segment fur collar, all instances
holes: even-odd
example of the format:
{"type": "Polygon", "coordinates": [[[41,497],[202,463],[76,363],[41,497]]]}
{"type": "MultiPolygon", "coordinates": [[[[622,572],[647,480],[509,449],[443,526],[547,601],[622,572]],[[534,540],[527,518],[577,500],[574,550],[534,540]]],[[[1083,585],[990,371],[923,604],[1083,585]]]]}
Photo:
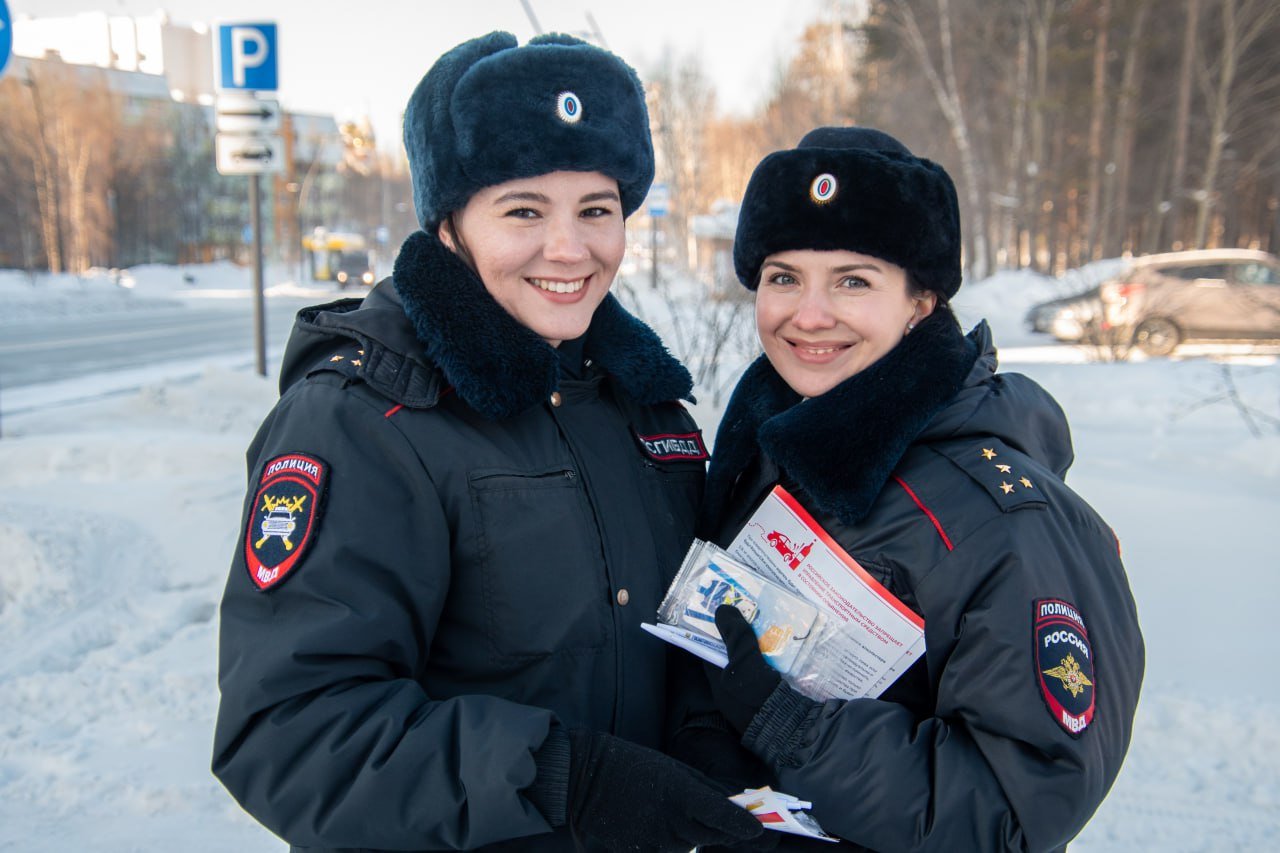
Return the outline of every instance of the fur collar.
{"type": "MultiPolygon", "coordinates": [[[[394,266],[394,284],[412,326],[428,357],[437,365],[460,398],[488,420],[509,418],[546,400],[559,384],[556,350],[516,320],[495,301],[471,268],[441,243],[436,235],[418,230],[405,241],[394,266]]],[[[595,312],[585,340],[584,354],[613,378],[626,394],[643,405],[691,398],[691,375],[665,348],[655,332],[627,312],[610,293],[595,312]]]]}
{"type": "Polygon", "coordinates": [[[707,517],[717,517],[725,507],[737,477],[761,451],[813,500],[816,507],[852,525],[864,516],[903,455],[920,433],[960,390],[978,355],[977,345],[963,336],[950,310],[936,311],[880,360],[819,397],[803,400],[786,384],[763,355],[749,367],[733,393],[717,434],[706,490],[707,517]]]}

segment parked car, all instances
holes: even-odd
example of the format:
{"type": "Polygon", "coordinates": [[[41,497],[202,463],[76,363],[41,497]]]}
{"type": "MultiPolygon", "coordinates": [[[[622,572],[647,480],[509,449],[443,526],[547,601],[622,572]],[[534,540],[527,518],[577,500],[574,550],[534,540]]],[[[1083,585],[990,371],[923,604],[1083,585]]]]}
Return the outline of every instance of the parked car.
{"type": "Polygon", "coordinates": [[[1044,333],[1049,333],[1062,340],[1076,340],[1082,335],[1087,324],[1100,313],[1100,303],[1099,288],[1095,287],[1080,293],[1055,299],[1033,306],[1026,315],[1025,321],[1030,331],[1044,333]]]}
{"type": "Polygon", "coordinates": [[[1135,347],[1152,356],[1169,355],[1181,342],[1201,340],[1280,341],[1280,264],[1274,255],[1253,250],[1213,249],[1144,256],[1130,259],[1122,269],[1097,287],[1077,295],[1034,306],[1026,319],[1031,329],[1047,331],[1059,340],[1135,347]]]}

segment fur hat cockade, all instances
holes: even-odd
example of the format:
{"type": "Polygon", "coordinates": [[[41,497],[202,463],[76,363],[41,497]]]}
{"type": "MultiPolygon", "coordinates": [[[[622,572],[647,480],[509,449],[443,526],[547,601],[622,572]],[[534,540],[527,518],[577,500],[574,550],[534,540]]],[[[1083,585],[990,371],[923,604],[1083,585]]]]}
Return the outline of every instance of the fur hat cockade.
{"type": "Polygon", "coordinates": [[[961,237],[957,196],[952,180],[942,166],[915,156],[891,135],[869,128],[823,127],[809,132],[795,149],[774,152],[761,161],[751,177],[741,206],[734,246],[734,268],[740,281],[752,291],[758,286],[761,266],[769,255],[790,249],[846,250],[881,258],[909,271],[921,286],[951,300],[961,284],[961,237]]]}
{"type": "Polygon", "coordinates": [[[618,180],[624,216],[640,207],[654,176],[654,159],[644,92],[636,73],[615,55],[571,36],[553,34],[536,37],[520,48],[511,33],[494,32],[461,44],[441,56],[423,78],[408,101],[404,119],[404,139],[412,176],[414,202],[418,221],[425,230],[433,230],[448,214],[460,208],[480,189],[507,181],[561,171],[597,171],[618,180]]]}

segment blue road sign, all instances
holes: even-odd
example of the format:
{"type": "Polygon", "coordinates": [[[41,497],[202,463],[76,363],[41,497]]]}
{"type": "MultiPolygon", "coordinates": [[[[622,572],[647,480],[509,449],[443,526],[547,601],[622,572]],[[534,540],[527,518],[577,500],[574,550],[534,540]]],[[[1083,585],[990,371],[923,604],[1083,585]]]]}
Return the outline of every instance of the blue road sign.
{"type": "Polygon", "coordinates": [[[278,87],[277,56],[277,28],[275,23],[231,23],[218,25],[218,87],[225,90],[275,91],[278,87]]]}
{"type": "Polygon", "coordinates": [[[670,197],[669,185],[665,183],[652,183],[646,201],[650,217],[659,218],[666,216],[668,212],[670,197]]]}
{"type": "Polygon", "coordinates": [[[10,57],[12,45],[12,30],[10,13],[5,0],[0,0],[0,75],[2,75],[10,57]]]}

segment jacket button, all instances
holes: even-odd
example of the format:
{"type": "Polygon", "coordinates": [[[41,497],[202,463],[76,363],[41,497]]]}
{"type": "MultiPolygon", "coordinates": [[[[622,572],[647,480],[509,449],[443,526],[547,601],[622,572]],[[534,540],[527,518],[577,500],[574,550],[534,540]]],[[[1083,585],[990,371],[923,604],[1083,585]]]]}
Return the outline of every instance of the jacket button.
{"type": "Polygon", "coordinates": [[[550,400],[550,404],[554,407],[558,407],[562,404],[562,399],[561,394],[557,391],[551,393],[550,400]]]}
{"type": "Polygon", "coordinates": [[[616,597],[617,603],[621,606],[626,606],[629,602],[630,598],[628,590],[624,588],[618,590],[616,597]]]}

